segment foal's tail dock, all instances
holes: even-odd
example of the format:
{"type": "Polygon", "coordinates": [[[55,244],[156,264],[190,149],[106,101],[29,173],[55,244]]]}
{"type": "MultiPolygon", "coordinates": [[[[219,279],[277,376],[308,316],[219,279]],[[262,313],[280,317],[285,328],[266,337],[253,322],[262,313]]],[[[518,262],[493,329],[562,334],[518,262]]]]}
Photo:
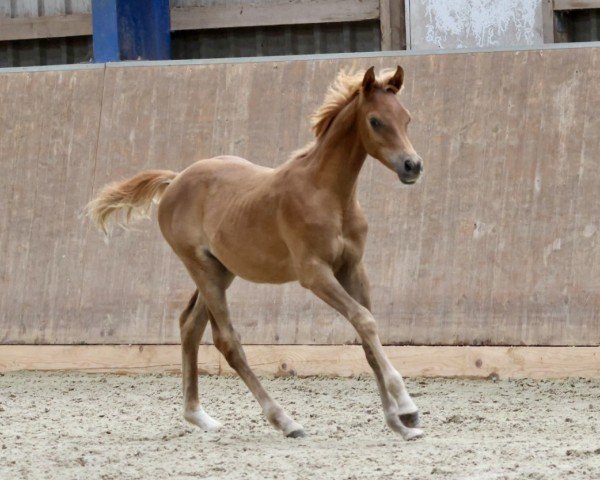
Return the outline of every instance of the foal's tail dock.
{"type": "Polygon", "coordinates": [[[107,234],[107,224],[111,216],[115,216],[115,220],[118,225],[124,227],[136,218],[146,216],[153,200],[158,201],[166,188],[179,173],[167,170],[149,170],[141,172],[129,179],[107,185],[100,192],[86,207],[86,212],[98,229],[107,234]]]}

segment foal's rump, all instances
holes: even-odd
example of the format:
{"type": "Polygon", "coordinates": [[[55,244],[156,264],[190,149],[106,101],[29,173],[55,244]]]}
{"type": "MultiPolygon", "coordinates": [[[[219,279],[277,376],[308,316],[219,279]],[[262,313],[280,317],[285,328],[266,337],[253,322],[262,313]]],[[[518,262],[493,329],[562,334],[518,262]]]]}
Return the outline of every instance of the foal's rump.
{"type": "Polygon", "coordinates": [[[128,179],[106,185],[86,207],[86,212],[98,229],[107,234],[110,221],[124,228],[129,224],[141,217],[147,217],[152,202],[158,203],[169,186],[177,179],[171,190],[168,201],[181,204],[197,204],[218,192],[220,196],[238,196],[246,191],[251,184],[257,185],[251,180],[262,180],[272,169],[256,165],[240,157],[222,156],[198,161],[188,167],[180,173],[168,170],[151,170],[143,171],[128,179]]]}
{"type": "Polygon", "coordinates": [[[107,234],[109,220],[114,220],[117,225],[124,227],[139,217],[147,216],[153,200],[159,204],[157,217],[160,229],[165,239],[182,261],[193,259],[200,249],[206,249],[234,274],[251,281],[262,283],[281,283],[293,280],[295,275],[289,260],[288,248],[279,231],[278,218],[279,197],[286,187],[277,181],[276,170],[254,164],[240,157],[222,156],[198,161],[179,173],[165,170],[154,170],[144,171],[127,180],[107,185],[87,207],[87,213],[99,229],[107,234]]]}

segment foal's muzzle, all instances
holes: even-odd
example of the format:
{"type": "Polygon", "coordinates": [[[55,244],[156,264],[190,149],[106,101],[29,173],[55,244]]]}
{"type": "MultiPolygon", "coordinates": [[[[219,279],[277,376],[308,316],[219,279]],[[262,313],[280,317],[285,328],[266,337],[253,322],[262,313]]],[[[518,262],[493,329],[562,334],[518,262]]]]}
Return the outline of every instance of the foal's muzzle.
{"type": "Polygon", "coordinates": [[[395,170],[401,182],[408,185],[415,184],[423,171],[423,163],[421,158],[417,155],[413,156],[402,156],[397,160],[392,162],[395,170]]]}

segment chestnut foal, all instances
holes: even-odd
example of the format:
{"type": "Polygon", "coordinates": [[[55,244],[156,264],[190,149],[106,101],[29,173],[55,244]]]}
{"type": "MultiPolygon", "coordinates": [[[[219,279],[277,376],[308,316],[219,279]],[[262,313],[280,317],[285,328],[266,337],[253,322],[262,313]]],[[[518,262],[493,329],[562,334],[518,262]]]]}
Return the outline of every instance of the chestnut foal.
{"type": "Polygon", "coordinates": [[[107,220],[114,214],[122,226],[133,214],[146,212],[153,199],[159,199],[158,220],[163,236],[186,267],[197,289],[180,318],[183,363],[184,418],[207,431],[221,426],[204,411],[198,399],[197,359],[199,342],[210,320],[215,345],[247,385],[260,404],[269,422],[289,437],[304,436],[304,430],[270,396],[249,367],[237,334],[233,329],[226,300],[226,291],[236,276],[253,282],[278,284],[297,281],[343,315],[360,334],[367,359],[375,374],[387,425],[407,440],[421,436],[418,411],[407,391],[403,379],[386,356],[377,333],[376,321],[371,313],[369,283],[362,261],[367,232],[367,222],[357,199],[357,177],[368,154],[397,174],[403,184],[414,184],[422,172],[422,162],[409,141],[406,130],[411,117],[396,96],[403,84],[403,69],[399,67],[377,79],[372,66],[362,75],[339,74],[313,118],[313,130],[317,139],[275,169],[258,166],[238,157],[222,156],[198,161],[180,173],[160,170],[142,172],[128,180],[106,186],[88,206],[89,214],[98,227],[106,233],[107,220]]]}

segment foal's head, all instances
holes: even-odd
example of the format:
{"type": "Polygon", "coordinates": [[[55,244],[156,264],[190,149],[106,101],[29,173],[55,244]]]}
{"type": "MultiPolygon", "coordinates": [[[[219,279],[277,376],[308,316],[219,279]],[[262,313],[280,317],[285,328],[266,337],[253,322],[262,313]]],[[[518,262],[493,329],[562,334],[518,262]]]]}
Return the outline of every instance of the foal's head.
{"type": "Polygon", "coordinates": [[[411,117],[409,113],[399,100],[396,94],[402,89],[404,73],[402,67],[398,66],[396,72],[390,77],[379,82],[375,76],[373,67],[369,68],[364,75],[358,98],[357,113],[358,131],[367,153],[377,159],[386,166],[396,172],[401,182],[407,184],[415,183],[423,170],[423,163],[421,158],[415,151],[408,137],[407,130],[411,117]]]}
{"type": "Polygon", "coordinates": [[[336,117],[349,118],[339,114],[352,108],[354,126],[358,131],[359,138],[366,152],[397,173],[400,180],[406,184],[415,183],[423,170],[422,159],[415,151],[408,138],[407,129],[410,119],[410,115],[400,102],[397,96],[402,87],[404,74],[402,69],[399,65],[394,74],[382,72],[382,78],[376,79],[373,66],[363,75],[350,74],[342,71],[331,86],[324,102],[313,116],[313,130],[318,138],[323,137],[333,124],[336,117]]]}

